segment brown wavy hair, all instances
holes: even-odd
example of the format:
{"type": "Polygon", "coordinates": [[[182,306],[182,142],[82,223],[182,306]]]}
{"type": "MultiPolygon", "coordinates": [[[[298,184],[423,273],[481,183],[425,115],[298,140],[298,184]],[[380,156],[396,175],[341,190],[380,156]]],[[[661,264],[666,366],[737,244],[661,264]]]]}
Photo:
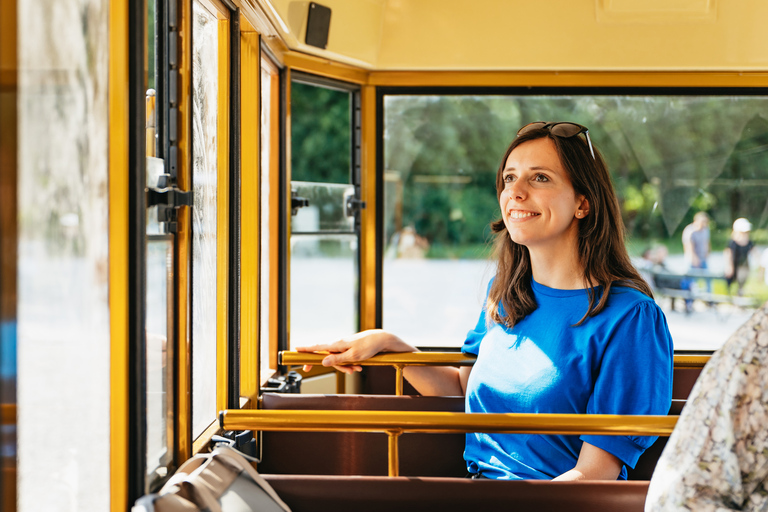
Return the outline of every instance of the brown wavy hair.
{"type": "MultiPolygon", "coordinates": [[[[581,135],[565,138],[552,135],[549,130],[541,128],[527,132],[515,138],[506,151],[499,167],[496,178],[497,200],[505,187],[502,176],[508,156],[514,149],[525,142],[546,137],[553,141],[561,162],[570,179],[576,194],[584,196],[589,204],[589,214],[578,221],[578,252],[581,265],[584,269],[583,284],[588,291],[589,307],[577,325],[581,325],[587,318],[599,314],[605,307],[613,285],[628,286],[653,298],[652,291],[633,266],[625,247],[625,231],[618,202],[607,167],[599,151],[594,147],[595,157],[591,155],[586,140],[581,135]]],[[[511,327],[537,308],[531,285],[532,273],[530,256],[528,248],[512,241],[502,218],[491,223],[494,234],[494,252],[497,262],[496,276],[490,288],[486,306],[487,315],[491,321],[511,327]]]]}

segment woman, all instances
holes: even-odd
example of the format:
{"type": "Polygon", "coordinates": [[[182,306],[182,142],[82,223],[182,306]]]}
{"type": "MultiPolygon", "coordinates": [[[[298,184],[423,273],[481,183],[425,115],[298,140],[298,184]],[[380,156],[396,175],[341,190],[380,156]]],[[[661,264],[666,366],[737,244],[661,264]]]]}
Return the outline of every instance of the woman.
{"type": "MultiPolygon", "coordinates": [[[[460,368],[406,367],[405,376],[423,395],[465,395],[467,412],[666,414],[670,406],[673,347],[664,316],[651,297],[651,291],[633,267],[625,249],[619,206],[602,156],[593,150],[586,128],[574,123],[536,123],[523,126],[509,147],[497,173],[496,185],[502,219],[492,223],[498,267],[477,325],[468,335],[461,351],[477,355],[475,366],[460,368]]],[[[655,438],[610,436],[562,436],[468,433],[464,455],[471,475],[491,478],[576,480],[626,478],[626,465],[632,466],[655,438]]],[[[348,373],[361,370],[361,366],[344,364],[369,358],[379,352],[405,352],[417,350],[389,332],[373,329],[329,345],[318,345],[297,350],[331,352],[322,363],[348,373]]]]}

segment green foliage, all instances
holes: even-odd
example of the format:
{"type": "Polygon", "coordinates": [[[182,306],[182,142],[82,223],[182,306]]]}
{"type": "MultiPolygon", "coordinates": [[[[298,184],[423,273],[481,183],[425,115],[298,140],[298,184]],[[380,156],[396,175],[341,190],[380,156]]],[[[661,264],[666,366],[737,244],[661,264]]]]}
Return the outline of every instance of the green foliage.
{"type": "Polygon", "coordinates": [[[764,97],[694,96],[390,96],[385,99],[385,167],[402,185],[401,197],[387,198],[386,229],[388,238],[407,225],[442,249],[429,252],[429,256],[446,253],[444,247],[482,243],[488,236],[488,223],[499,215],[495,191],[494,177],[505,148],[521,125],[536,120],[570,120],[588,126],[593,143],[600,149],[611,170],[628,235],[637,247],[662,242],[674,254],[682,251],[680,236],[697,211],[706,211],[711,215],[713,250],[726,244],[734,218],[748,217],[757,229],[768,225],[768,103],[764,97]]]}
{"type": "MultiPolygon", "coordinates": [[[[637,248],[661,242],[673,253],[681,252],[681,232],[698,210],[710,213],[713,250],[719,250],[726,244],[734,218],[747,217],[757,230],[768,226],[768,102],[765,97],[604,95],[598,96],[450,96],[395,95],[385,97],[384,165],[386,177],[385,200],[385,234],[387,240],[408,225],[432,244],[428,256],[474,253],[472,248],[485,243],[490,236],[489,223],[499,217],[494,178],[502,156],[520,125],[536,120],[570,120],[588,126],[593,144],[599,148],[610,168],[629,238],[637,248]]],[[[292,83],[292,171],[294,180],[344,183],[350,180],[350,94],[298,83],[292,83]]]]}
{"type": "Polygon", "coordinates": [[[292,180],[329,183],[350,183],[351,154],[350,93],[294,82],[291,85],[291,162],[292,180]]]}

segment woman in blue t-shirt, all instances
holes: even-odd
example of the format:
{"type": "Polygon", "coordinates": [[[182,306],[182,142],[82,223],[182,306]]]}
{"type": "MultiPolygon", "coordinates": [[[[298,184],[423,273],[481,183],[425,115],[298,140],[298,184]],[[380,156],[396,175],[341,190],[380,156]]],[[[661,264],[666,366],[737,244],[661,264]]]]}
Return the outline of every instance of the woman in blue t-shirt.
{"type": "MultiPolygon", "coordinates": [[[[522,127],[506,152],[495,180],[502,218],[493,223],[497,264],[477,326],[468,335],[461,351],[478,356],[473,367],[405,367],[404,376],[424,395],[464,395],[468,412],[573,413],[606,414],[667,414],[671,402],[673,348],[665,317],[652,298],[651,290],[632,266],[624,245],[624,231],[619,206],[603,157],[592,147],[586,127],[572,123],[534,123],[522,127]]],[[[633,467],[644,450],[654,441],[653,437],[615,436],[574,436],[468,433],[464,454],[470,474],[489,478],[570,480],[626,478],[626,466],[633,467]]],[[[331,344],[298,348],[302,351],[329,351],[322,364],[349,373],[363,369],[349,362],[362,361],[380,352],[408,352],[417,350],[389,332],[372,329],[331,344]]]]}

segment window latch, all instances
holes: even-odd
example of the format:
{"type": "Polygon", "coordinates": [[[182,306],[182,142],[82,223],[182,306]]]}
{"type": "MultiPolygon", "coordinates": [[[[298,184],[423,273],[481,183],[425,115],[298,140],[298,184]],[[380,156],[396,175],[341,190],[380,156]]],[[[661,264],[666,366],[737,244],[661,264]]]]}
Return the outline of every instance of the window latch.
{"type": "Polygon", "coordinates": [[[193,193],[190,191],[183,191],[175,186],[170,186],[162,187],[168,181],[161,179],[157,183],[163,188],[157,188],[151,187],[147,188],[146,197],[147,207],[158,206],[157,212],[158,222],[165,223],[165,231],[169,233],[174,233],[178,232],[178,226],[176,210],[183,206],[193,207],[193,193]]]}
{"type": "Polygon", "coordinates": [[[299,209],[301,208],[308,207],[310,204],[309,199],[303,197],[299,197],[296,190],[291,190],[291,215],[293,216],[297,215],[299,209]]]}
{"type": "Polygon", "coordinates": [[[366,202],[360,199],[353,195],[347,196],[345,207],[345,213],[347,217],[351,217],[356,215],[362,210],[366,208],[366,202]]]}

